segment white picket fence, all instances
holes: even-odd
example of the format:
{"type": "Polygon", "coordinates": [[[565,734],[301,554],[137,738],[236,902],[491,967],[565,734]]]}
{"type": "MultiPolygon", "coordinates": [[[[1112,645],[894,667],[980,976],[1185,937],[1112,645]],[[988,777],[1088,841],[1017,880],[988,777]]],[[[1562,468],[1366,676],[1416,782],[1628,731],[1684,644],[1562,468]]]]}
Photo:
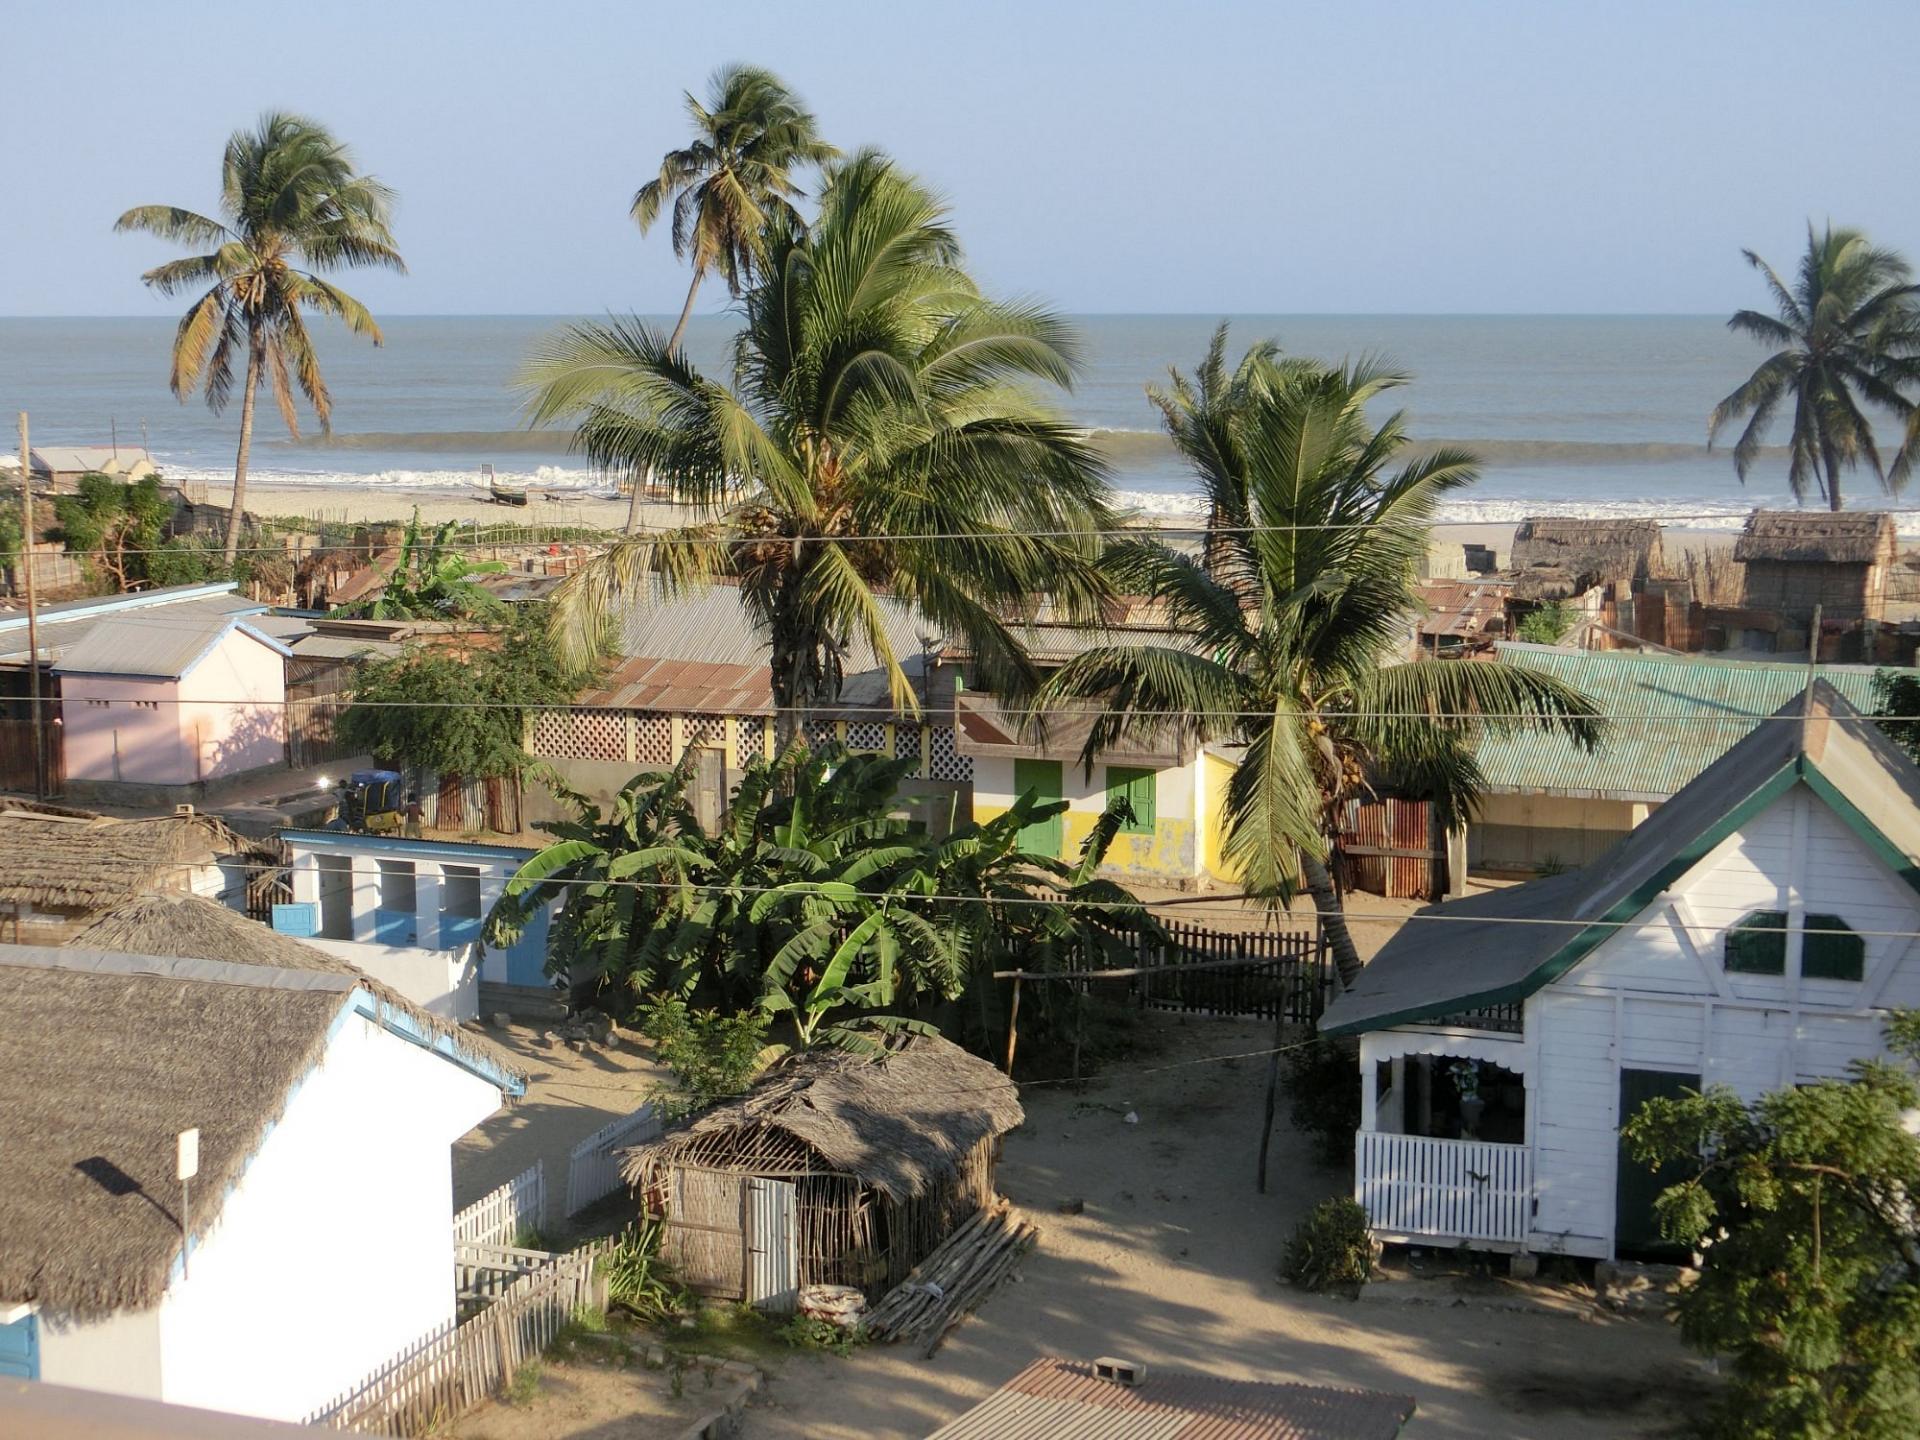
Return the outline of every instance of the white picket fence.
{"type": "Polygon", "coordinates": [[[1357,1133],[1355,1198],[1366,1208],[1375,1233],[1391,1239],[1432,1238],[1443,1242],[1478,1241],[1524,1244],[1530,1230],[1532,1190],[1532,1150],[1522,1145],[1363,1131],[1357,1133]]]}
{"type": "Polygon", "coordinates": [[[453,1239],[456,1245],[467,1244],[510,1246],[526,1232],[541,1229],[546,1217],[546,1188],[543,1161],[537,1161],[533,1166],[455,1215],[453,1223],[453,1239]]]}
{"type": "Polygon", "coordinates": [[[566,1215],[571,1217],[623,1186],[617,1153],[620,1149],[658,1138],[663,1124],[654,1107],[648,1103],[631,1114],[612,1121],[576,1145],[570,1153],[567,1184],[566,1215]]]}

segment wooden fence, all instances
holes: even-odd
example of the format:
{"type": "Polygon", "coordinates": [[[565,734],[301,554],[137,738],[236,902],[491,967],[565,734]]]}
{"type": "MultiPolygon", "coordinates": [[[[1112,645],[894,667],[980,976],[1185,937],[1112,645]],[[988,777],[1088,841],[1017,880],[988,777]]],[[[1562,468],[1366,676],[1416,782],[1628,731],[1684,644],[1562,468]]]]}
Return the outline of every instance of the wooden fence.
{"type": "Polygon", "coordinates": [[[1166,943],[1144,938],[1136,942],[1137,963],[1155,973],[1134,977],[1134,994],[1148,1008],[1313,1023],[1323,1007],[1329,975],[1312,931],[1304,929],[1268,929],[1256,931],[1223,931],[1180,922],[1165,922],[1166,943]],[[1190,973],[1181,973],[1184,966],[1196,966],[1190,973]]]}
{"type": "Polygon", "coordinates": [[[339,718],[350,705],[347,697],[338,693],[298,698],[290,697],[285,705],[287,762],[290,768],[299,769],[333,762],[351,757],[352,753],[335,735],[339,718]]]}
{"type": "Polygon", "coordinates": [[[519,1278],[548,1266],[557,1258],[552,1252],[504,1245],[458,1242],[455,1247],[456,1293],[462,1301],[498,1300],[519,1278]]]}
{"type": "Polygon", "coordinates": [[[1430,1238],[1445,1243],[1473,1241],[1525,1244],[1531,1221],[1532,1179],[1530,1146],[1362,1131],[1356,1136],[1355,1197],[1367,1211],[1374,1231],[1398,1240],[1430,1238]]]}
{"type": "Polygon", "coordinates": [[[456,1214],[453,1224],[453,1238],[456,1245],[465,1244],[508,1246],[527,1232],[539,1229],[545,1220],[546,1192],[543,1162],[537,1161],[533,1166],[456,1214]]]}
{"type": "MultiPolygon", "coordinates": [[[[30,719],[0,718],[0,789],[30,793],[35,790],[35,723],[30,719]]],[[[43,726],[44,766],[44,793],[52,796],[63,792],[65,778],[64,766],[63,729],[59,724],[43,726]]]]}
{"type": "Polygon", "coordinates": [[[510,1283],[494,1303],[466,1323],[430,1335],[311,1416],[304,1423],[325,1428],[407,1437],[431,1434],[505,1388],[521,1367],[543,1354],[575,1312],[593,1302],[593,1263],[600,1247],[589,1247],[566,1254],[510,1283]]]}
{"type": "Polygon", "coordinates": [[[622,1187],[617,1150],[624,1146],[646,1142],[658,1137],[662,1129],[661,1119],[654,1106],[649,1103],[631,1114],[614,1120],[575,1146],[570,1153],[565,1212],[569,1218],[622,1187]]]}

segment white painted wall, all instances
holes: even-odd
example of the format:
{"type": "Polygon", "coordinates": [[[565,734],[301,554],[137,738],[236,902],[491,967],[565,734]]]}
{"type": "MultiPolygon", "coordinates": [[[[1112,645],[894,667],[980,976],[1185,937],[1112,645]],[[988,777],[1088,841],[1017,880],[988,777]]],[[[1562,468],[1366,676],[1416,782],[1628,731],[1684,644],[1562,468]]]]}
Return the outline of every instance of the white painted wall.
{"type": "Polygon", "coordinates": [[[356,1015],[339,1026],[318,1068],[302,1081],[234,1190],[220,1202],[220,1220],[191,1256],[190,1279],[175,1279],[159,1309],[163,1400],[279,1419],[299,1419],[426,1334],[453,1319],[451,1142],[498,1108],[497,1087],[356,1015]]]}
{"type": "Polygon", "coordinates": [[[95,1321],[79,1321],[41,1314],[39,1318],[40,1375],[42,1381],[153,1399],[161,1399],[160,1311],[154,1309],[141,1312],[116,1314],[95,1321]]]}
{"type": "MultiPolygon", "coordinates": [[[[1867,935],[1864,981],[1800,980],[1800,935],[1790,931],[1784,977],[1729,974],[1723,965],[1726,931],[1755,909],[1786,910],[1794,926],[1806,912],[1838,914],[1858,932],[1920,930],[1920,899],[1809,789],[1798,785],[1715,849],[1638,918],[1525,1003],[1524,1043],[1511,1047],[1526,1073],[1537,1201],[1532,1248],[1595,1256],[1612,1254],[1618,1157],[1619,1072],[1624,1068],[1698,1074],[1704,1084],[1725,1084],[1748,1099],[1800,1082],[1845,1076],[1851,1062],[1883,1054],[1882,1011],[1920,1003],[1920,950],[1903,938],[1867,935]]],[[[1489,1059],[1508,1042],[1430,1027],[1403,1027],[1362,1037],[1363,1071],[1378,1059],[1413,1053],[1469,1053],[1489,1059]]]]}
{"type": "Polygon", "coordinates": [[[301,942],[346,961],[437,1016],[458,1021],[474,1020],[479,1015],[478,986],[480,970],[472,945],[446,951],[314,938],[301,942]]]}

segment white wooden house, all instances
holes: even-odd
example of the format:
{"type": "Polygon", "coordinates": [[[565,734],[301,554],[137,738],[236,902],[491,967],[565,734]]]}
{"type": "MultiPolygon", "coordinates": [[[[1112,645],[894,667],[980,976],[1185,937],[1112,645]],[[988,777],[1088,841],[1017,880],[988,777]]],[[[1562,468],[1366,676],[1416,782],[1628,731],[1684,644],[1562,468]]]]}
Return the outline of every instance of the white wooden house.
{"type": "Polygon", "coordinates": [[[1381,1239],[1603,1257],[1659,1252],[1650,1206],[1663,1182],[1620,1152],[1618,1129],[1646,1097],[1723,1084],[1747,1098],[1806,1081],[1846,1076],[1850,1062],[1882,1054],[1884,1012],[1920,1001],[1920,771],[1826,681],[1817,681],[1696,777],[1631,834],[1586,868],[1420,912],[1326,1011],[1322,1033],[1360,1036],[1362,1107],[1354,1188],[1381,1239]]]}
{"type": "MultiPolygon", "coordinates": [[[[254,926],[248,962],[0,945],[0,1334],[0,1375],[277,1419],[298,1420],[455,1316],[451,1143],[525,1087],[498,1049],[440,1021],[339,962],[254,926]],[[177,1177],[177,1135],[198,1130],[198,1172],[185,1194],[177,1177]]],[[[184,897],[156,903],[206,911],[213,903],[184,897]]]]}

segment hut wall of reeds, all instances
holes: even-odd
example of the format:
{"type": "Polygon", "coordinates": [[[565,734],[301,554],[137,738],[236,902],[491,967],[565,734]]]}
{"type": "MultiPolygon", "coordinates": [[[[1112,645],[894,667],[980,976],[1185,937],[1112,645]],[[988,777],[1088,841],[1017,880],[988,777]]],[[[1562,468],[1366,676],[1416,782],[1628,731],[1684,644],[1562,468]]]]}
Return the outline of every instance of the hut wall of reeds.
{"type": "Polygon", "coordinates": [[[745,1095],[710,1108],[624,1156],[622,1173],[637,1193],[644,1213],[665,1221],[664,1256],[691,1289],[733,1299],[758,1299],[752,1266],[756,1248],[765,1250],[767,1215],[790,1205],[797,1284],[849,1284],[875,1297],[897,1283],[967,1216],[991,1201],[1000,1137],[1024,1118],[1013,1083],[989,1065],[942,1039],[917,1035],[876,1057],[835,1051],[801,1054],[777,1065],[745,1095]],[[768,1186],[792,1186],[790,1202],[783,1192],[769,1208],[768,1186]]]}
{"type": "Polygon", "coordinates": [[[1884,618],[1889,574],[1897,560],[1898,542],[1893,518],[1885,512],[1754,511],[1735,546],[1733,558],[1744,566],[1744,605],[1750,609],[1775,611],[1801,625],[1809,622],[1816,605],[1826,620],[1848,624],[1884,618]]]}

